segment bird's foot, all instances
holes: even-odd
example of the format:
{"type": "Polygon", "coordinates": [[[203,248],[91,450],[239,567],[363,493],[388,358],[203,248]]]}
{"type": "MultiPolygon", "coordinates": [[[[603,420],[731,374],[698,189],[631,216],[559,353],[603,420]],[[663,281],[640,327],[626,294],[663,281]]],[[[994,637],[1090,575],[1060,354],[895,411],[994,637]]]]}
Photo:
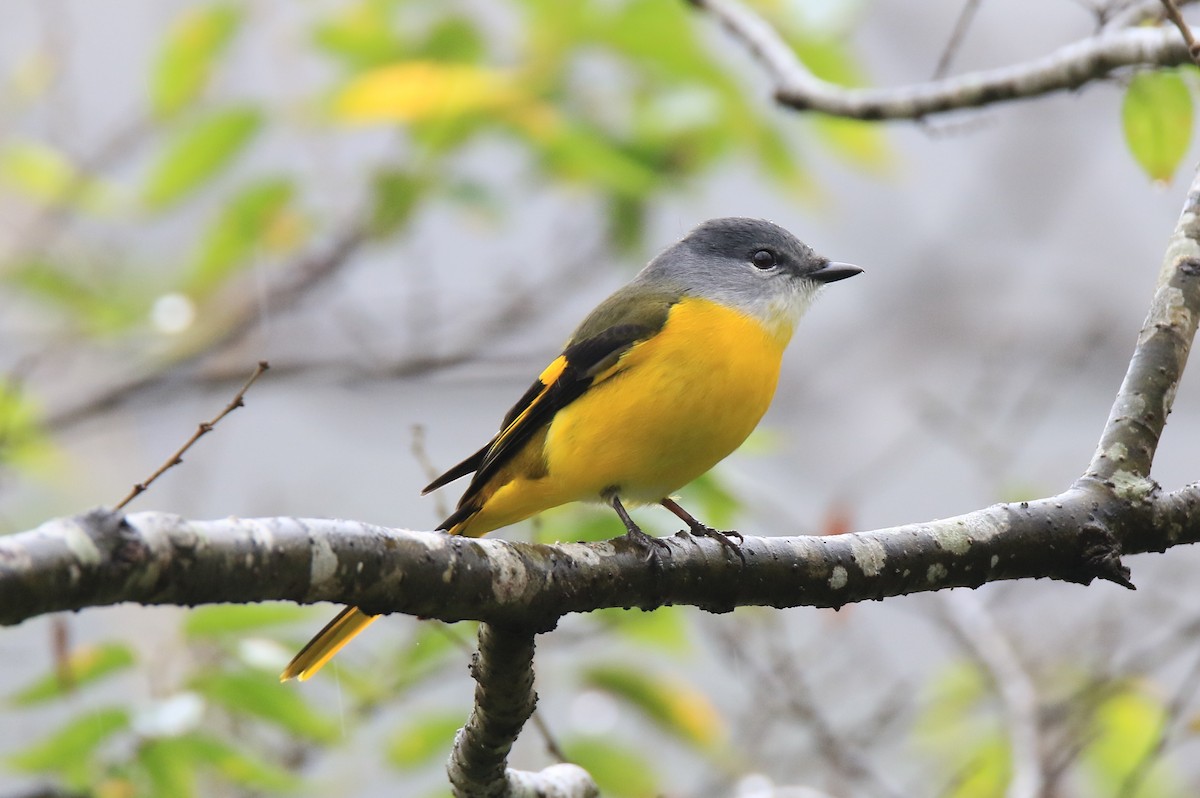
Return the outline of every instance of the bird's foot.
{"type": "Polygon", "coordinates": [[[689,525],[689,530],[692,535],[698,537],[709,537],[717,539],[723,547],[735,554],[745,566],[746,559],[740,545],[744,540],[744,536],[736,530],[723,531],[710,527],[699,522],[689,525]],[[731,538],[737,537],[737,543],[731,538]]]}
{"type": "Polygon", "coordinates": [[[743,535],[739,532],[732,530],[725,532],[710,527],[700,522],[671,498],[660,499],[660,504],[686,523],[692,535],[699,537],[712,537],[717,539],[723,547],[733,552],[745,566],[746,559],[739,545],[744,541],[743,535]],[[737,537],[737,543],[733,542],[732,537],[737,537]]]}
{"type": "Polygon", "coordinates": [[[622,521],[627,531],[625,538],[646,553],[646,560],[656,566],[661,565],[660,555],[670,556],[671,552],[669,544],[664,540],[647,534],[636,524],[625,509],[618,496],[614,493],[606,497],[622,521]]]}
{"type": "Polygon", "coordinates": [[[669,543],[663,539],[647,534],[635,525],[627,528],[626,539],[646,553],[646,560],[656,566],[661,565],[660,556],[671,557],[671,551],[669,543]]]}

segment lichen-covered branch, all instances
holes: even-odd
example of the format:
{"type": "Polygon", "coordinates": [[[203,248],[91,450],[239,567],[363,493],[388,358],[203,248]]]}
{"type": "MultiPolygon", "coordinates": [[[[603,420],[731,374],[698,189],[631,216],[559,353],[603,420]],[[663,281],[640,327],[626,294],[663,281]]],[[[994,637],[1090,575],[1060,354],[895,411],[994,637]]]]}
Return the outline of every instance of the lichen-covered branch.
{"type": "Polygon", "coordinates": [[[447,769],[455,796],[510,798],[542,798],[557,795],[585,798],[598,795],[598,789],[584,770],[569,764],[554,766],[538,773],[508,770],[506,766],[508,753],[519,732],[532,715],[536,704],[533,663],[535,633],[531,630],[507,629],[483,623],[479,630],[479,647],[472,661],[471,672],[477,684],[473,709],[466,725],[457,733],[447,769]]]}
{"type": "Polygon", "coordinates": [[[663,604],[686,604],[721,613],[744,605],[837,607],[856,601],[1017,578],[1052,578],[1088,584],[1095,577],[1128,584],[1120,555],[1200,541],[1200,483],[1163,496],[1150,492],[1124,499],[1095,482],[1040,501],[997,505],[954,518],[831,537],[747,537],[742,547],[745,564],[715,541],[679,534],[666,540],[671,553],[655,568],[645,562],[644,553],[621,538],[606,542],[539,545],[387,529],[357,522],[285,518],[191,521],[164,513],[115,514],[101,509],[81,517],[51,521],[36,530],[0,538],[0,624],[14,624],[44,613],[125,602],[182,605],[273,600],[354,604],[369,612],[400,612],[448,621],[475,619],[507,628],[552,629],[562,615],[608,607],[653,608],[663,604]]]}
{"type": "Polygon", "coordinates": [[[1154,454],[1174,400],[1200,320],[1200,175],[1199,171],[1189,189],[1180,218],[1168,245],[1149,312],[1140,332],[1134,353],[1087,473],[1088,478],[1109,482],[1118,486],[1134,485],[1149,476],[1154,454]]]}
{"type": "Polygon", "coordinates": [[[503,629],[485,623],[479,627],[479,647],[472,660],[471,673],[476,682],[474,706],[466,725],[457,732],[447,770],[456,795],[485,796],[501,796],[507,791],[505,775],[507,756],[516,736],[534,711],[537,699],[534,689],[533,659],[535,631],[503,629]]]}
{"type": "Polygon", "coordinates": [[[758,61],[773,82],[776,101],[793,108],[864,120],[899,119],[920,119],[935,114],[1039,96],[1080,87],[1107,78],[1120,69],[1137,66],[1177,66],[1192,61],[1186,43],[1175,27],[1111,29],[1029,62],[894,88],[849,88],[829,83],[812,74],[774,27],[739,0],[689,0],[716,18],[758,61]]]}

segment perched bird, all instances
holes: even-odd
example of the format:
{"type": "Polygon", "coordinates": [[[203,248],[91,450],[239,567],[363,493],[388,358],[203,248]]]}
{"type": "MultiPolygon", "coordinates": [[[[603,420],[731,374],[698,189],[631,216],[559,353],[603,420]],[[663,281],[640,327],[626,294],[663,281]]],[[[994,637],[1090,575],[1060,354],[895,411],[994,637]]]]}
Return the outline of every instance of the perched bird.
{"type": "MultiPolygon", "coordinates": [[[[708,220],[656,257],[631,281],[597,306],[572,334],[560,356],[553,360],[504,418],[498,434],[483,447],[428,485],[423,494],[474,473],[456,509],[438,528],[451,534],[477,537],[570,501],[601,501],[613,507],[626,527],[628,536],[653,555],[661,541],[639,530],[624,505],[659,503],[683,520],[693,534],[714,536],[741,554],[727,535],[704,526],[669,497],[734,451],[758,424],[773,398],[784,350],[798,321],[823,285],[861,273],[859,267],[827,260],[783,229],[767,221],[742,217],[708,220]]],[[[307,679],[376,617],[347,607],[296,655],[280,677],[307,679]]]]}

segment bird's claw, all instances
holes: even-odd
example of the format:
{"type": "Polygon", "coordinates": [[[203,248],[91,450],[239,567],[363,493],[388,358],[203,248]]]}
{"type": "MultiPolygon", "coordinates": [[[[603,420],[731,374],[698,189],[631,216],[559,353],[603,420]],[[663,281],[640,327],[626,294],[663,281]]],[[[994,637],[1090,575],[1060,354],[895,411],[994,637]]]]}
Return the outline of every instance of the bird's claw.
{"type": "Polygon", "coordinates": [[[647,561],[657,561],[660,553],[671,556],[670,544],[664,540],[646,533],[636,526],[630,526],[625,537],[634,545],[645,551],[647,561]]]}
{"type": "Polygon", "coordinates": [[[689,527],[691,534],[698,537],[709,537],[717,539],[721,545],[735,554],[745,566],[747,560],[739,545],[744,541],[744,536],[736,530],[723,531],[698,523],[689,527]],[[734,537],[738,538],[736,543],[731,539],[734,537]]]}

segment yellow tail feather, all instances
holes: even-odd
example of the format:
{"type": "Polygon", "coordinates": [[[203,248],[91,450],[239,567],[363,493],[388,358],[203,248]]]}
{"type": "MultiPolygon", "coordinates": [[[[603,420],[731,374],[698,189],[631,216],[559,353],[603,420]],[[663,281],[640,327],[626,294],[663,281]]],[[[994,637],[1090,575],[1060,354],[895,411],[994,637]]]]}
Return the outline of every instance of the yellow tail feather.
{"type": "Polygon", "coordinates": [[[281,682],[294,678],[305,681],[322,668],[337,652],[375,620],[380,616],[365,614],[355,607],[346,607],[300,650],[280,675],[281,682]]]}

